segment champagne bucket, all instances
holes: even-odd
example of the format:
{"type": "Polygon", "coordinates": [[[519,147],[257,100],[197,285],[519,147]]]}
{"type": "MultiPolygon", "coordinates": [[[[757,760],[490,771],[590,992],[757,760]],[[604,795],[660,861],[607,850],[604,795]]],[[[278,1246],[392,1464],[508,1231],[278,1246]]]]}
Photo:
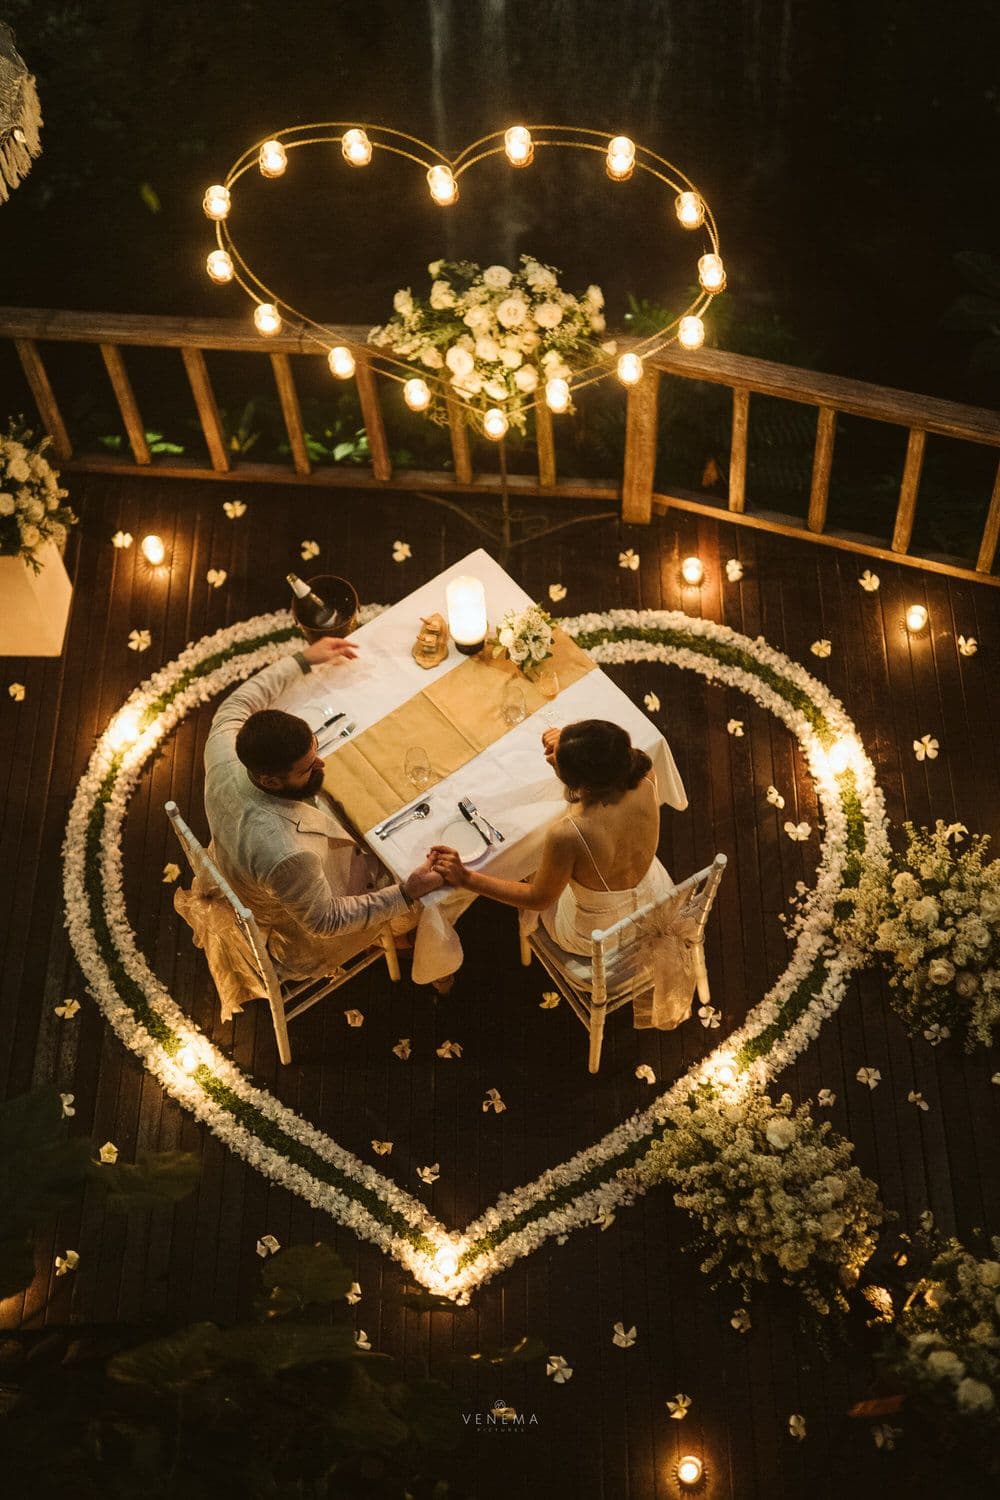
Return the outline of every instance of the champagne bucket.
{"type": "Polygon", "coordinates": [[[292,614],[299,629],[310,645],[322,637],[344,637],[350,633],[356,622],[359,605],[358,595],[352,584],[343,578],[333,575],[317,575],[304,581],[316,594],[335,611],[334,617],[321,628],[305,625],[299,615],[299,599],[293,595],[292,614]]]}

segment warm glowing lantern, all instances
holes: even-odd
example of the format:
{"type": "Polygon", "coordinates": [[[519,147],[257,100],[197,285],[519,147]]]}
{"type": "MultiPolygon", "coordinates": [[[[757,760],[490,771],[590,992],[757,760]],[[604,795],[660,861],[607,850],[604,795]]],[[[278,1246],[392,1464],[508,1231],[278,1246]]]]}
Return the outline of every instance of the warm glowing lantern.
{"type": "Polygon", "coordinates": [[[915,634],[920,632],[926,627],[929,618],[928,611],[922,604],[911,604],[906,610],[906,625],[908,630],[915,634]]]}
{"type": "Polygon", "coordinates": [[[704,569],[701,560],[696,556],[690,556],[683,560],[681,567],[681,572],[684,582],[693,586],[701,585],[704,577],[704,569]]]}
{"type": "Polygon", "coordinates": [[[405,382],[403,389],[404,399],[410,410],[419,411],[425,410],[430,404],[431,394],[428,384],[422,378],[416,377],[405,382]]]}
{"type": "Polygon", "coordinates": [[[722,291],[726,284],[726,276],[722,258],[718,255],[713,253],[700,256],[698,263],[698,276],[700,284],[704,290],[713,293],[722,291]]]}
{"type": "Polygon", "coordinates": [[[677,1477],[680,1484],[687,1488],[694,1488],[700,1483],[704,1471],[701,1459],[691,1454],[682,1456],[677,1465],[677,1477]]]}
{"type": "Polygon", "coordinates": [[[221,284],[229,282],[233,278],[234,271],[232,259],[226,250],[217,249],[209,254],[206,261],[206,269],[209,276],[214,282],[221,284]]]}
{"type": "Polygon", "coordinates": [[[107,738],[113,750],[121,750],[133,743],[140,735],[140,717],[137,709],[126,707],[119,712],[111,723],[107,732],[107,738]]]}
{"type": "Polygon", "coordinates": [[[636,385],[643,376],[643,364],[641,358],[637,354],[630,352],[622,355],[619,359],[617,365],[617,374],[621,382],[627,386],[636,385]]]}
{"type": "Polygon", "coordinates": [[[143,538],[141,545],[141,551],[148,562],[153,566],[159,566],[163,564],[166,554],[164,542],[158,535],[150,534],[143,538]]]}
{"type": "Polygon", "coordinates": [[[427,179],[431,195],[434,201],[441,206],[447,206],[456,202],[459,195],[458,185],[450,168],[439,163],[428,170],[427,179]]]}
{"type": "Polygon", "coordinates": [[[703,320],[698,315],[687,315],[681,318],[678,327],[678,341],[683,348],[694,350],[702,346],[705,339],[705,328],[703,320]]]}
{"type": "Polygon", "coordinates": [[[632,175],[635,162],[635,143],[626,136],[617,136],[609,142],[606,158],[606,171],[608,176],[617,181],[625,181],[632,175]]]}
{"type": "Polygon", "coordinates": [[[357,167],[364,166],[370,163],[373,149],[372,144],[366,132],[358,127],[347,130],[342,138],[342,153],[346,161],[350,164],[357,167]]]}
{"type": "Polygon", "coordinates": [[[516,167],[522,167],[530,164],[533,158],[534,148],[529,130],[523,126],[514,126],[507,130],[504,137],[505,153],[510,164],[516,167]]]}
{"type": "Polygon", "coordinates": [[[328,365],[333,375],[340,379],[347,379],[354,375],[356,366],[355,359],[350,349],[345,346],[334,346],[328,353],[328,365]]]}
{"type": "Polygon", "coordinates": [[[483,419],[484,432],[490,439],[497,441],[504,437],[509,427],[508,419],[503,411],[498,406],[487,410],[483,419]]]}
{"type": "Polygon", "coordinates": [[[282,326],[282,320],[276,306],[269,303],[259,303],[255,309],[253,317],[254,323],[259,333],[265,337],[271,337],[277,334],[282,326]]]}
{"type": "Polygon", "coordinates": [[[211,185],[206,191],[203,200],[203,209],[207,217],[216,221],[224,220],[229,214],[231,203],[229,190],[223,184],[211,185]]]}
{"type": "Polygon", "coordinates": [[[285,172],[287,164],[287,156],[285,146],[278,139],[271,139],[264,142],[261,147],[258,158],[258,163],[261,174],[266,178],[277,178],[285,172]]]}
{"type": "MultiPolygon", "coordinates": [[[[464,654],[475,654],[484,645],[487,628],[487,616],[484,584],[478,578],[471,576],[460,576],[451,580],[446,587],[446,598],[449,628],[457,649],[464,654]]],[[[435,1264],[446,1274],[451,1274],[457,1266],[457,1257],[451,1249],[445,1247],[438,1253],[435,1264]],[[441,1258],[452,1256],[454,1261],[451,1271],[445,1270],[441,1258]]]]}
{"type": "Polygon", "coordinates": [[[675,213],[681,225],[686,229],[694,229],[700,227],[705,217],[705,204],[695,191],[682,191],[675,200],[675,213]]]}
{"type": "Polygon", "coordinates": [[[545,398],[547,406],[553,413],[559,414],[564,413],[568,410],[570,402],[570,390],[568,382],[564,379],[556,377],[548,380],[545,386],[545,398]]]}

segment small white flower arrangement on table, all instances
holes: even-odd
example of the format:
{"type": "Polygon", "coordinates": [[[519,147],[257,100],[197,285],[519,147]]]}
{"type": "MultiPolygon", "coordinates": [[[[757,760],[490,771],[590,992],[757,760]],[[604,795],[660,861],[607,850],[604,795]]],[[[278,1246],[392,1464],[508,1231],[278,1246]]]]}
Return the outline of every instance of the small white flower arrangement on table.
{"type": "Polygon", "coordinates": [[[578,297],[559,288],[559,271],[523,254],[517,271],[496,263],[483,269],[473,262],[436,260],[427,267],[432,280],[428,298],[416,297],[409,287],[395,292],[393,318],[371,330],[369,341],[434,377],[429,415],[438,422],[447,420],[443,383],[480,413],[499,405],[513,427],[525,431],[526,406],[542,396],[547,380],[571,380],[572,365],[589,365],[603,360],[597,338],[605,329],[603,292],[594,284],[578,297]]]}
{"type": "Polygon", "coordinates": [[[493,648],[494,658],[506,654],[509,659],[524,675],[531,677],[538,671],[542,663],[552,656],[554,640],[553,631],[555,621],[540,604],[533,604],[520,611],[508,610],[498,626],[496,643],[493,648]]]}
{"type": "Polygon", "coordinates": [[[35,442],[33,431],[12,419],[5,434],[0,434],[0,556],[19,556],[37,574],[43,566],[38,554],[48,542],[62,547],[70,527],[78,518],[64,502],[69,492],[58,485],[58,474],[49,461],[50,439],[46,436],[35,442]]]}

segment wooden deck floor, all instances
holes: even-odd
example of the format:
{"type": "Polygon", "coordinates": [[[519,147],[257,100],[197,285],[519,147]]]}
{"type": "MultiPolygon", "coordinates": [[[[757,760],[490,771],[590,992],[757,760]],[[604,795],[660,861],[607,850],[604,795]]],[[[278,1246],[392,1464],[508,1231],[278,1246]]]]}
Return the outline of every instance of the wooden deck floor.
{"type": "MultiPolygon", "coordinates": [[[[5,1323],[232,1317],[247,1311],[257,1283],[256,1238],[269,1231],[284,1244],[327,1238],[354,1264],[364,1295],[356,1311],[374,1346],[454,1382],[468,1411],[486,1411],[498,1396],[540,1419],[525,1435],[468,1439],[467,1481],[479,1497],[576,1494],[583,1500],[665,1500],[676,1493],[667,1471],[683,1443],[707,1456],[710,1500],[922,1491],[901,1454],[883,1455],[844,1411],[866,1388],[849,1357],[824,1361],[784,1315],[761,1308],[748,1337],[730,1331],[731,1300],[711,1295],[682,1245],[687,1223],[662,1192],[621,1213],[611,1230],[579,1232],[506,1271],[455,1314],[416,1315],[387,1300],[405,1279],[395,1265],[254,1172],[193,1123],[110,1034],[92,1002],[72,1024],[58,1021],[52,1007],[82,987],[63,932],[58,856],[70,797],[97,734],[132,686],[206,632],[285,602],[284,573],[299,565],[299,540],[317,538],[323,567],[352,577],[363,599],[393,602],[479,543],[466,523],[404,494],[312,493],[87,476],[72,487],[83,521],[70,552],[77,586],[67,646],[59,661],[4,661],[0,695],[0,954],[0,1090],[12,1096],[46,1080],[77,1096],[73,1129],[121,1148],[186,1146],[202,1157],[199,1192],[164,1218],[66,1217],[38,1247],[38,1278],[25,1299],[2,1309],[5,1323]],[[479,1380],[453,1356],[514,1341],[534,1332],[575,1367],[572,1383],[557,1388],[538,1367],[479,1380]],[[145,570],[138,550],[115,552],[109,538],[119,528],[164,536],[172,565],[164,577],[145,570]],[[82,1254],[76,1278],[51,1280],[52,1256],[71,1244],[82,1254]],[[667,1421],[663,1402],[683,1390],[695,1400],[686,1424],[667,1421]],[[130,628],[149,627],[154,644],[143,656],[126,649],[130,628]],[[639,1326],[633,1350],[612,1347],[613,1322],[639,1326]],[[808,1415],[809,1440],[794,1444],[785,1430],[790,1412],[808,1415]],[[250,505],[244,520],[228,521],[221,502],[239,493],[250,505]],[[394,565],[391,542],[409,540],[413,559],[394,565]],[[204,582],[209,566],[229,571],[221,591],[204,582]],[[28,688],[19,705],[5,691],[14,679],[28,688]]],[[[161,866],[177,856],[161,805],[172,795],[201,830],[200,760],[211,709],[187,719],[144,777],[127,819],[126,862],[130,919],[155,969],[192,1016],[263,1085],[368,1160],[373,1136],[396,1142],[380,1167],[413,1191],[415,1165],[439,1160],[442,1177],[426,1198],[439,1219],[462,1225],[496,1197],[587,1144],[644,1101],[634,1066],[651,1061],[660,1079],[675,1076],[718,1038],[693,1022],[674,1035],[632,1031],[623,1016],[611,1024],[600,1078],[587,1078],[584,1033],[563,1007],[540,1011],[541,970],[520,970],[511,913],[479,902],[462,925],[468,961],[451,995],[436,1002],[408,982],[391,988],[379,966],[297,1024],[295,1064],[280,1070],[266,1012],[220,1027],[206,969],[175,918],[161,866]],[[479,1102],[488,1086],[501,1089],[508,1112],[484,1117],[479,1102]],[[439,1061],[433,1050],[446,1037],[464,1044],[462,1061],[439,1061]],[[413,1038],[413,1058],[404,1065],[389,1050],[401,1035],[413,1038]],[[346,1027],[345,1005],[365,1011],[363,1029],[346,1027]]],[[[640,530],[604,522],[523,551],[510,568],[536,598],[565,583],[564,614],[616,606],[698,608],[678,582],[678,559],[696,550],[707,565],[700,612],[767,640],[809,666],[844,701],[876,761],[892,819],[958,819],[995,837],[1000,833],[1000,591],[884,564],[877,595],[859,589],[860,561],[851,555],[679,513],[640,530]],[[912,600],[929,606],[930,635],[910,642],[900,620],[912,600]],[[910,742],[929,731],[942,742],[938,760],[917,764],[910,742]],[[642,554],[637,573],[616,566],[622,545],[642,554]],[[979,655],[959,658],[956,634],[977,636],[979,655]],[[743,559],[743,582],[725,583],[724,561],[743,559]],[[818,636],[834,642],[829,661],[808,654],[818,636]]],[[[816,844],[793,845],[780,830],[786,815],[816,823],[816,799],[788,733],[746,700],[670,667],[615,668],[614,675],[639,700],[652,688],[690,796],[690,811],[666,816],[661,857],[680,876],[724,851],[731,860],[710,929],[709,970],[726,1025],[735,1024],[780,972],[787,949],[777,918],[796,881],[814,868],[816,844]],[[762,795],[772,781],[788,796],[780,819],[762,795]],[[742,741],[725,733],[730,716],[746,721],[742,741]]],[[[1000,1228],[1000,1091],[989,1083],[995,1063],[909,1042],[887,1008],[878,978],[867,974],[783,1082],[797,1098],[835,1089],[834,1119],[906,1228],[929,1206],[943,1229],[1000,1228]],[[884,1082],[874,1093],[854,1081],[860,1064],[879,1067],[884,1082]],[[925,1114],[906,1102],[914,1087],[930,1102],[925,1114]]]]}

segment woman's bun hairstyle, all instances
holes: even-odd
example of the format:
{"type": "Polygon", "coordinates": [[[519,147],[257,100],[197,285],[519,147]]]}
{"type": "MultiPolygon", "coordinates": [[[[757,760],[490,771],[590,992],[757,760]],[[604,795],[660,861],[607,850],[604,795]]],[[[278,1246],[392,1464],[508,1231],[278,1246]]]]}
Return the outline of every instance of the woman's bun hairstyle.
{"type": "Polygon", "coordinates": [[[584,792],[593,800],[614,801],[628,790],[635,789],[652,768],[652,762],[645,752],[632,746],[628,733],[620,726],[604,720],[584,720],[566,726],[561,730],[556,755],[558,773],[566,785],[569,800],[578,801],[584,792]]]}

